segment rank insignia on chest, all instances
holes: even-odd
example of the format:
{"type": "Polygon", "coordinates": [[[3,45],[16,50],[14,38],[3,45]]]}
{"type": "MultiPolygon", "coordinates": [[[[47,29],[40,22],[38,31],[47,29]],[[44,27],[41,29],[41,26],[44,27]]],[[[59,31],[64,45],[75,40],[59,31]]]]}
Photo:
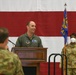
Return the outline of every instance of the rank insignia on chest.
{"type": "Polygon", "coordinates": [[[30,44],[30,41],[26,41],[26,44],[30,44]]]}

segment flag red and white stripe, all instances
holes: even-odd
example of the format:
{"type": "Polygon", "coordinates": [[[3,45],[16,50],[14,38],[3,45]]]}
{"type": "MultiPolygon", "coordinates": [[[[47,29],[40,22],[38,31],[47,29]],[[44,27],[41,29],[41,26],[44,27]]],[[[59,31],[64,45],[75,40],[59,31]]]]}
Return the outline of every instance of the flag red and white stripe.
{"type": "MultiPolygon", "coordinates": [[[[75,9],[76,5],[76,1],[68,0],[28,0],[30,1],[26,0],[0,0],[0,27],[7,27],[10,33],[10,35],[9,39],[15,43],[18,36],[20,36],[20,35],[25,33],[26,31],[26,23],[31,20],[35,21],[37,25],[36,35],[40,36],[40,37],[42,40],[43,46],[48,48],[47,52],[47,56],[48,58],[49,54],[54,53],[60,53],[64,45],[64,39],[60,33],[63,20],[64,5],[66,1],[67,6],[66,9],[67,9],[68,25],[68,30],[69,36],[72,32],[76,32],[76,7],[75,9]]],[[[8,43],[8,45],[10,48],[11,49],[13,45],[10,43],[8,43]]]]}

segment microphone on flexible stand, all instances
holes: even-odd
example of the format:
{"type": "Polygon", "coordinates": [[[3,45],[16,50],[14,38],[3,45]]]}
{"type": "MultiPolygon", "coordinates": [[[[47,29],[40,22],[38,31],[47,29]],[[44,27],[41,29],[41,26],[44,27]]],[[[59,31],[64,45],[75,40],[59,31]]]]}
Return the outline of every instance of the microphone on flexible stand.
{"type": "Polygon", "coordinates": [[[12,40],[7,40],[14,45],[17,45],[11,41],[12,40]]]}

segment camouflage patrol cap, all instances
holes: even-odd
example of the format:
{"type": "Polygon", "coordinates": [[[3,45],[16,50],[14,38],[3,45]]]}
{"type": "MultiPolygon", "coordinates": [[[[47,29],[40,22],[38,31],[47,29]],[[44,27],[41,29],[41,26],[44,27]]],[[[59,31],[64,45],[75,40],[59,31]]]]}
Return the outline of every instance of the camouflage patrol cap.
{"type": "Polygon", "coordinates": [[[70,38],[75,37],[76,39],[76,33],[72,33],[70,36],[70,38]]]}

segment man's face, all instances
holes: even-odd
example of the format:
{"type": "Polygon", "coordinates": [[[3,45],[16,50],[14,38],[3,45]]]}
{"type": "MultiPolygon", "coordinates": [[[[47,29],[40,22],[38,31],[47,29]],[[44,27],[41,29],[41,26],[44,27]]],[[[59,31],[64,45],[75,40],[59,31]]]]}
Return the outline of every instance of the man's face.
{"type": "Polygon", "coordinates": [[[71,42],[72,43],[76,43],[76,37],[72,35],[70,38],[71,42]]]}
{"type": "Polygon", "coordinates": [[[36,26],[35,22],[31,21],[27,27],[28,32],[33,33],[35,33],[36,27],[36,26]]]}

